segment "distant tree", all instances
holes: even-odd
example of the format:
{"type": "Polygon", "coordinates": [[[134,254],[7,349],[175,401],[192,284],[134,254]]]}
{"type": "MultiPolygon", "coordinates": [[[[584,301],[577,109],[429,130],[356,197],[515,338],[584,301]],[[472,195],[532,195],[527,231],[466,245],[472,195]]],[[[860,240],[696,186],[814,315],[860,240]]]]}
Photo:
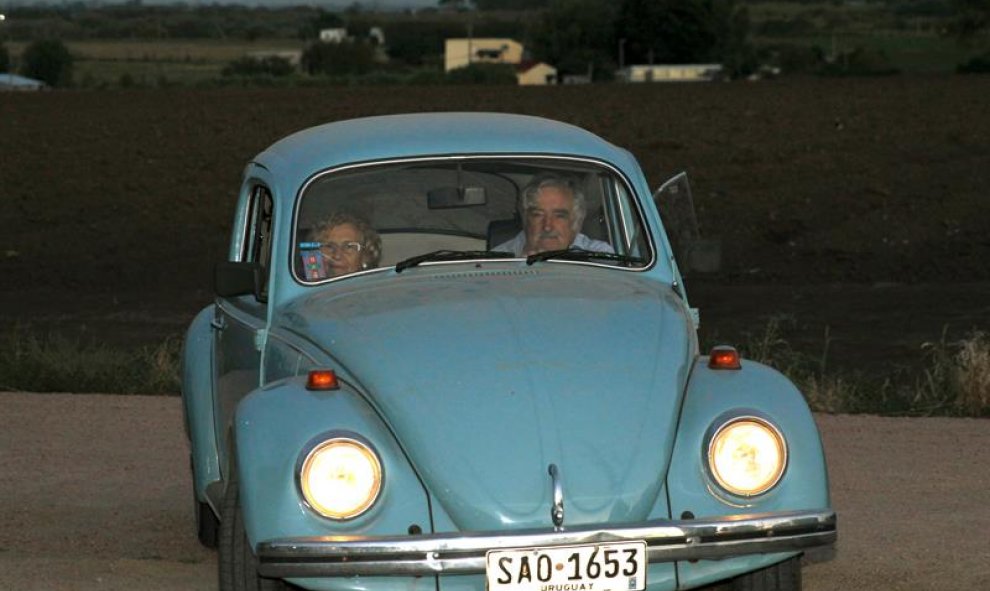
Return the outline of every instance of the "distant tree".
{"type": "Polygon", "coordinates": [[[460,11],[469,9],[471,6],[471,2],[468,0],[437,0],[438,7],[449,8],[460,11]]]}
{"type": "Polygon", "coordinates": [[[61,41],[54,39],[34,41],[27,46],[21,58],[22,65],[21,70],[25,76],[43,81],[53,87],[71,85],[72,75],[73,59],[68,49],[61,41]]]}
{"type": "Polygon", "coordinates": [[[361,42],[327,43],[317,42],[310,45],[303,53],[301,60],[302,65],[305,71],[311,74],[343,75],[358,74],[364,74],[370,71],[375,65],[375,49],[372,45],[361,42]]]}
{"type": "Polygon", "coordinates": [[[733,0],[621,0],[617,23],[617,37],[625,40],[626,63],[689,63],[718,61],[726,64],[731,72],[738,73],[752,60],[753,52],[748,42],[749,20],[745,8],[737,6],[733,0]]]}
{"type": "Polygon", "coordinates": [[[310,39],[317,38],[321,30],[328,29],[345,28],[345,21],[336,13],[320,10],[300,31],[300,37],[304,39],[310,39]]]}
{"type": "Polygon", "coordinates": [[[612,3],[595,0],[552,0],[548,8],[532,28],[530,42],[533,57],[555,66],[560,74],[585,74],[591,67],[597,77],[610,72],[614,67],[617,48],[614,32],[616,13],[612,3]]]}
{"type": "Polygon", "coordinates": [[[9,71],[10,67],[10,56],[8,51],[6,47],[0,42],[0,72],[5,72],[9,71]]]}
{"type": "Polygon", "coordinates": [[[493,11],[497,10],[510,11],[535,10],[549,7],[550,0],[475,0],[474,4],[479,11],[493,11]]]}
{"type": "Polygon", "coordinates": [[[957,16],[953,27],[957,35],[964,40],[968,40],[984,29],[990,28],[990,0],[954,0],[957,16]]]}
{"type": "Polygon", "coordinates": [[[420,65],[432,61],[441,62],[444,49],[444,39],[449,38],[466,36],[462,24],[449,20],[432,20],[404,22],[401,26],[386,26],[385,31],[387,43],[387,51],[390,58],[410,65],[420,65]]]}

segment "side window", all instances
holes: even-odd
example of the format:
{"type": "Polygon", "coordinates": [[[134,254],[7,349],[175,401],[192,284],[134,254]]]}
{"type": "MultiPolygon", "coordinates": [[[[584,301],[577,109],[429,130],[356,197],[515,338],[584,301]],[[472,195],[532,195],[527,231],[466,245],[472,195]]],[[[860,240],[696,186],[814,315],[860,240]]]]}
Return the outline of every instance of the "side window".
{"type": "Polygon", "coordinates": [[[261,266],[263,279],[262,284],[262,297],[266,296],[268,291],[268,282],[272,243],[273,201],[270,193],[265,186],[256,186],[252,192],[249,216],[248,221],[241,260],[248,262],[256,262],[261,266]]]}
{"type": "Polygon", "coordinates": [[[642,227],[637,218],[637,214],[631,204],[631,198],[623,184],[614,179],[603,179],[604,189],[607,196],[606,203],[607,215],[610,221],[610,231],[612,244],[617,253],[640,257],[648,256],[647,238],[642,231],[642,227]]]}

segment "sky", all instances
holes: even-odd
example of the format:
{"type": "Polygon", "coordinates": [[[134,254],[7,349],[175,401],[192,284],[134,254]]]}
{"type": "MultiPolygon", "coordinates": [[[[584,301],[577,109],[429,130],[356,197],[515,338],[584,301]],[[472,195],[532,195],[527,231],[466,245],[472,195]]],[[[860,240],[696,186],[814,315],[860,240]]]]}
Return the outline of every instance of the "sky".
{"type": "MultiPolygon", "coordinates": [[[[353,4],[355,0],[141,0],[145,4],[169,4],[182,2],[190,5],[229,4],[240,4],[252,6],[261,5],[276,7],[282,6],[305,5],[321,6],[328,8],[344,8],[353,4]]],[[[368,8],[392,9],[437,7],[437,0],[358,0],[359,4],[368,8]]],[[[0,13],[3,9],[17,6],[56,5],[76,0],[0,0],[0,13]]],[[[85,3],[89,2],[96,4],[109,4],[122,3],[126,0],[81,0],[85,3]]]]}

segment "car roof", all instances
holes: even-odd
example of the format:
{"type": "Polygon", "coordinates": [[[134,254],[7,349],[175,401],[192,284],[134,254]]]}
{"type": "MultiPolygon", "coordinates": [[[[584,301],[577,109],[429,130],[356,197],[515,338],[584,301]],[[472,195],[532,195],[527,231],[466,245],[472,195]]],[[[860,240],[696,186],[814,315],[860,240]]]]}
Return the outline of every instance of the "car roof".
{"type": "Polygon", "coordinates": [[[284,186],[297,188],[314,173],[345,164],[422,156],[462,154],[514,154],[518,153],[579,156],[611,162],[621,167],[633,163],[629,153],[592,133],[573,125],[544,118],[514,114],[457,112],[390,115],[347,120],[325,124],[300,131],[281,139],[256,156],[254,161],[274,174],[284,186]]]}

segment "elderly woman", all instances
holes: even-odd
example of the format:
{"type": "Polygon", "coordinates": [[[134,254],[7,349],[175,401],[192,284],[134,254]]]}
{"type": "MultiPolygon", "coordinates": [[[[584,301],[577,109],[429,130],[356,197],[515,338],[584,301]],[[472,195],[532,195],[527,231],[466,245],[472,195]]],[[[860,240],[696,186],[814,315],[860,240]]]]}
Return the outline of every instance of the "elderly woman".
{"type": "Polygon", "coordinates": [[[320,243],[326,277],[336,277],[366,269],[377,267],[380,259],[382,245],[380,237],[374,228],[364,219],[350,213],[335,213],[316,225],[313,232],[313,240],[320,243]]]}

